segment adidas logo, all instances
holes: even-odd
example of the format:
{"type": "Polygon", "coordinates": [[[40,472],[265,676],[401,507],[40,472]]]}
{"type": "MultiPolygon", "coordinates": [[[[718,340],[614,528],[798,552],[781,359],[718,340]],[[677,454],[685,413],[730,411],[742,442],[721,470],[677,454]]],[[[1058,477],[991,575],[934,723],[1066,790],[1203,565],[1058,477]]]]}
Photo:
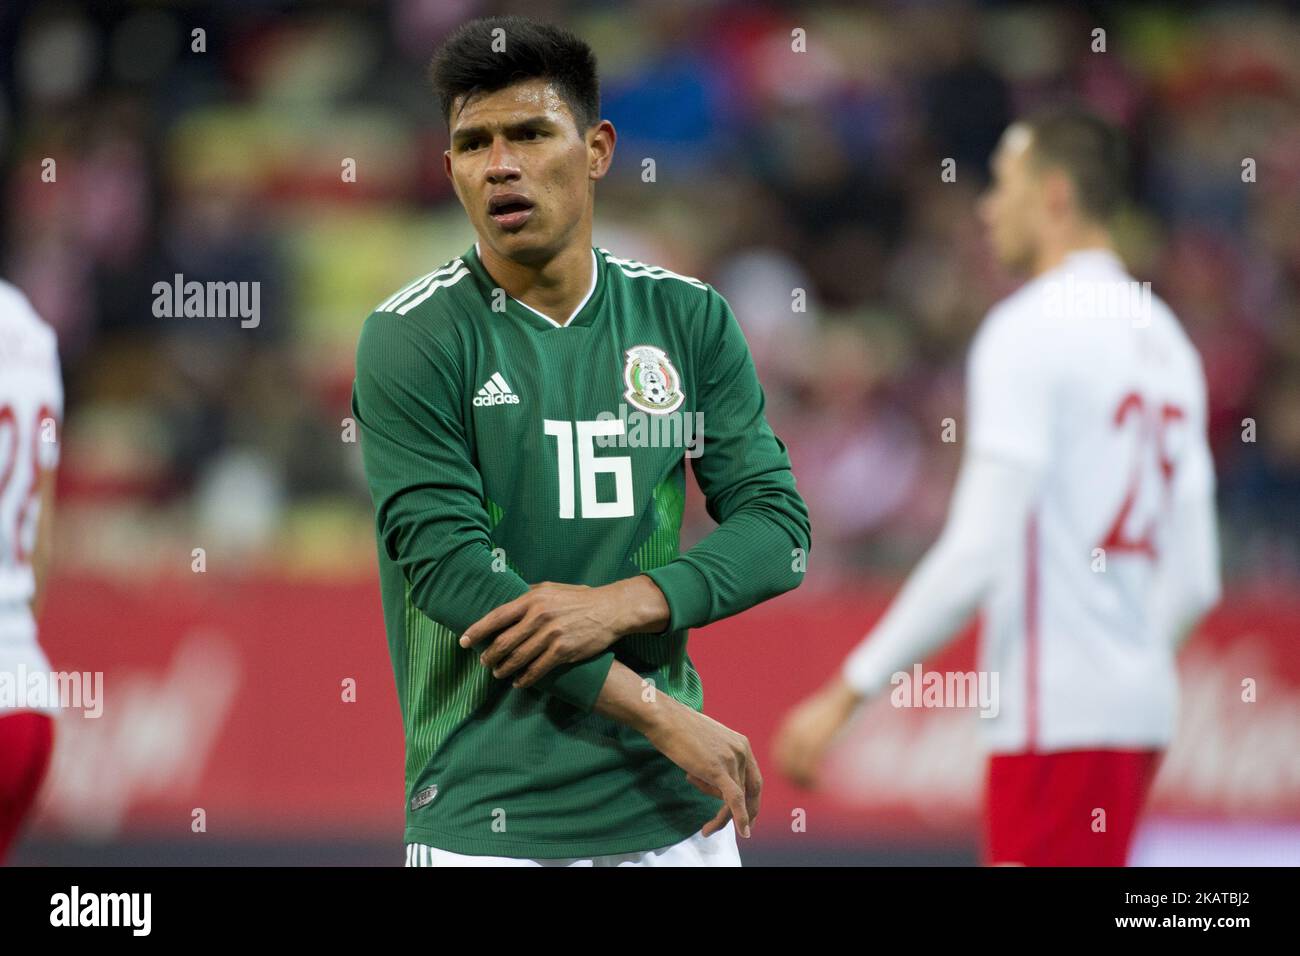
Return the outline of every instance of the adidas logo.
{"type": "Polygon", "coordinates": [[[520,400],[519,396],[513,392],[499,372],[494,372],[487,382],[478,391],[472,402],[474,406],[482,407],[509,404],[519,404],[520,400]]]}

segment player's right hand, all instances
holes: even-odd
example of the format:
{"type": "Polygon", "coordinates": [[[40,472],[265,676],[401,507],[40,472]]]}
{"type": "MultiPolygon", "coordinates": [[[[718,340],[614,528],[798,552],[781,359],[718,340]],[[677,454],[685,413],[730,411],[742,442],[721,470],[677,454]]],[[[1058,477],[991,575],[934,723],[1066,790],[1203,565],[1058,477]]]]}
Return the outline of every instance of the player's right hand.
{"type": "Polygon", "coordinates": [[[744,837],[750,837],[750,826],[759,813],[762,779],[756,759],[746,737],[731,730],[719,722],[688,707],[680,705],[669,709],[667,718],[646,732],[646,736],[657,749],[686,772],[688,782],[703,792],[723,800],[724,804],[716,816],[703,827],[701,833],[707,837],[723,828],[730,818],[735,821],[737,831],[744,837]]]}
{"type": "Polygon", "coordinates": [[[773,751],[779,770],[797,785],[806,788],[817,786],[820,763],[834,740],[861,702],[861,698],[840,678],[836,678],[791,711],[783,721],[774,739],[773,751]]]}

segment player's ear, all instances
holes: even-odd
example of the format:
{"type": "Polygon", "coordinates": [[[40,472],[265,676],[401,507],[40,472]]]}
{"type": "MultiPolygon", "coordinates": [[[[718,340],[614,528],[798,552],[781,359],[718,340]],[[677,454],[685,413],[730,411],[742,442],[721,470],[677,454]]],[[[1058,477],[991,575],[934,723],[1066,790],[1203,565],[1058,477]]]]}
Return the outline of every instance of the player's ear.
{"type": "Polygon", "coordinates": [[[600,120],[589,129],[586,136],[589,156],[589,174],[591,179],[599,179],[604,177],[611,166],[617,135],[613,124],[607,120],[600,120]]]}
{"type": "Polygon", "coordinates": [[[452,173],[452,165],[451,150],[444,151],[444,170],[445,174],[452,186],[453,192],[457,199],[461,201],[460,193],[455,179],[452,173]]]}

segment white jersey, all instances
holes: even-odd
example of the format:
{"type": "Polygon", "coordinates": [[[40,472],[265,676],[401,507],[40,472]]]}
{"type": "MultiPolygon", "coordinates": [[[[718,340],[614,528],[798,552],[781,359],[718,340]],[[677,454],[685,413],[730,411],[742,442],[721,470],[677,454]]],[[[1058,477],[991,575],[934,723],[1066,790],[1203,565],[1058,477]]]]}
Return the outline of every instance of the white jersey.
{"type": "MultiPolygon", "coordinates": [[[[63,407],[63,396],[55,332],[37,315],[24,295],[9,283],[0,281],[0,673],[18,674],[48,671],[49,665],[36,640],[36,626],[29,605],[36,588],[31,560],[39,517],[38,470],[57,467],[63,407]]],[[[7,706],[0,698],[0,712],[7,706]]]]}
{"type": "Polygon", "coordinates": [[[1103,249],[1071,254],[1060,266],[1036,278],[991,310],[971,346],[968,371],[969,452],[1028,465],[1041,475],[1028,521],[985,600],[979,668],[1000,675],[1000,713],[982,722],[993,752],[1165,746],[1172,740],[1176,713],[1175,649],[1155,599],[1162,563],[1180,559],[1168,546],[1175,503],[1213,494],[1214,473],[1206,439],[1206,389],[1199,356],[1168,307],[1128,275],[1119,259],[1103,249]]]}

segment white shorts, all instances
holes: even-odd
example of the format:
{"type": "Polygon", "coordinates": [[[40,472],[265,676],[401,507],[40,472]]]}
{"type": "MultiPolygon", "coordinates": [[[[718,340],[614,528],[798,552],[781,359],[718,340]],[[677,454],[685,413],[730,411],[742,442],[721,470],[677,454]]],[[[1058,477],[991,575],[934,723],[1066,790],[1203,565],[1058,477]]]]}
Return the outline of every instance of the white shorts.
{"type": "Polygon", "coordinates": [[[585,858],[536,859],[461,854],[417,843],[406,844],[406,866],[466,867],[489,866],[581,867],[632,866],[705,866],[738,867],[741,863],[733,823],[729,820],[724,828],[705,838],[698,831],[678,843],[657,849],[585,858]]]}

